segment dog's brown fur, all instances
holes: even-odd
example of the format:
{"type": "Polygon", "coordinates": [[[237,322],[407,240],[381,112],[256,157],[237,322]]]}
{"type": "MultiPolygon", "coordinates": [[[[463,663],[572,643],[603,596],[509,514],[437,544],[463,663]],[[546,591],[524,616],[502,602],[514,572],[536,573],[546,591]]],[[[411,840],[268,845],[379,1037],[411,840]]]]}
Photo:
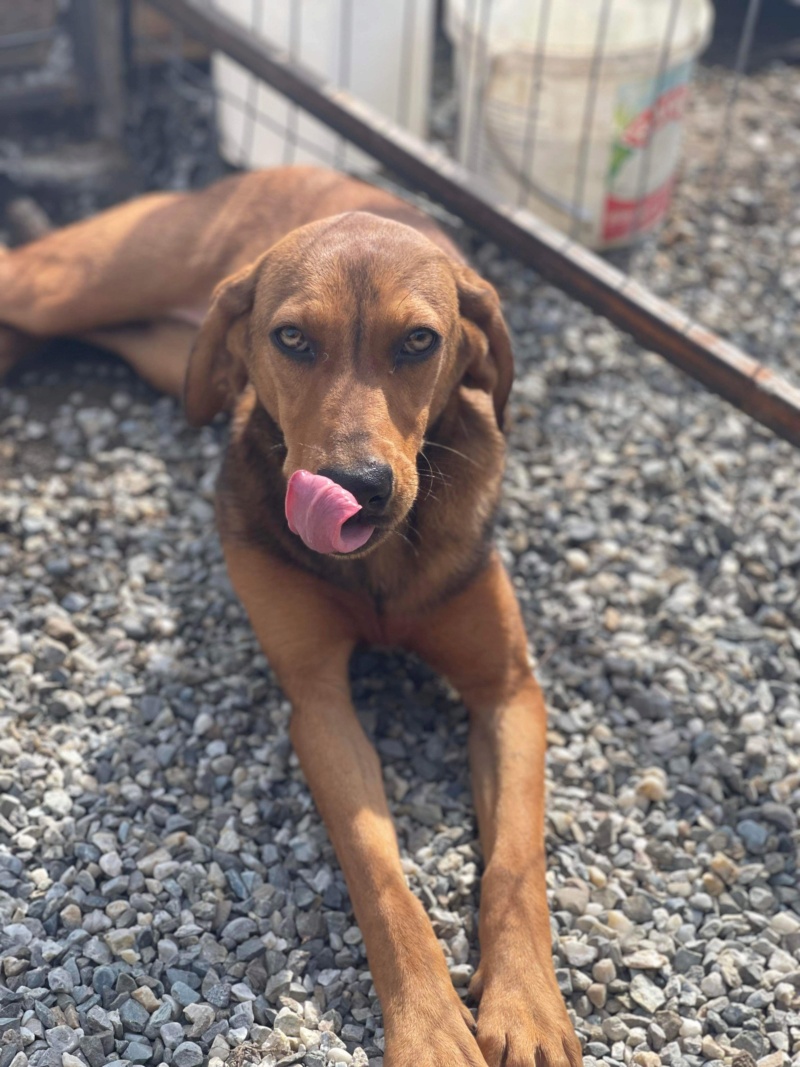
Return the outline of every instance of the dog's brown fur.
{"type": "Polygon", "coordinates": [[[554,978],[544,880],[543,791],[546,708],[528,663],[525,633],[511,585],[490,540],[504,462],[503,416],[512,376],[512,356],[497,294],[466,265],[456,248],[428,217],[387,194],[342,176],[310,168],[284,168],[225,180],[202,193],[147,196],[0,257],[0,372],[45,336],[83,336],[120,354],[160,390],[183,395],[189,420],[200,425],[225,408],[233,413],[231,438],[218,489],[218,522],[231,581],[293,706],[291,737],[345,873],[384,1013],[387,1067],[578,1067],[581,1055],[554,978]],[[480,1001],[477,1028],[452,987],[441,950],[422,909],[405,884],[377,761],[352,709],[347,678],[348,660],[358,641],[400,645],[417,652],[454,682],[470,712],[470,754],[476,805],[485,860],[480,923],[482,959],[471,990],[480,1001]],[[371,540],[353,556],[320,556],[289,532],[283,512],[287,478],[298,469],[346,468],[376,459],[392,467],[395,490],[371,540]],[[432,357],[409,365],[394,358],[404,337],[420,327],[436,330],[442,341],[432,357]],[[285,324],[298,325],[314,342],[314,359],[298,363],[276,347],[272,331],[285,324]]]}

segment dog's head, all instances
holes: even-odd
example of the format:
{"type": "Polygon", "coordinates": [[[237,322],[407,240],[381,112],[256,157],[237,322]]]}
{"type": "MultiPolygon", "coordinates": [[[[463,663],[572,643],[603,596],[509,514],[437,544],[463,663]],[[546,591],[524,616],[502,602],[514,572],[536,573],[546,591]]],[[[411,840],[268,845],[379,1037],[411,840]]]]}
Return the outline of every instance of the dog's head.
{"type": "Polygon", "coordinates": [[[362,508],[344,527],[374,526],[363,552],[379,543],[383,531],[397,526],[406,516],[418,493],[417,459],[427,431],[444,410],[452,391],[462,385],[488,394],[496,421],[501,428],[513,374],[511,347],[496,291],[471,270],[448,257],[424,235],[405,225],[358,211],[311,223],[292,231],[259,259],[219,286],[191,354],[183,396],[189,422],[199,426],[231,406],[248,381],[283,435],[287,454],[282,468],[288,481],[299,470],[339,483],[362,508]]]}

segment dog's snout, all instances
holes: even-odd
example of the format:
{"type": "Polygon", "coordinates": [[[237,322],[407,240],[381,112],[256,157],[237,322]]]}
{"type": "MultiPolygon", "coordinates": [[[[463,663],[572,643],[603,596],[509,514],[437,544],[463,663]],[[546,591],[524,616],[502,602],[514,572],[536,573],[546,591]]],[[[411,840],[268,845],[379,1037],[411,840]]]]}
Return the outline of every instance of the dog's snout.
{"type": "Polygon", "coordinates": [[[318,473],[336,482],[351,493],[362,507],[367,515],[378,516],[384,511],[392,495],[394,478],[391,466],[378,462],[372,462],[352,468],[322,468],[318,473]]]}

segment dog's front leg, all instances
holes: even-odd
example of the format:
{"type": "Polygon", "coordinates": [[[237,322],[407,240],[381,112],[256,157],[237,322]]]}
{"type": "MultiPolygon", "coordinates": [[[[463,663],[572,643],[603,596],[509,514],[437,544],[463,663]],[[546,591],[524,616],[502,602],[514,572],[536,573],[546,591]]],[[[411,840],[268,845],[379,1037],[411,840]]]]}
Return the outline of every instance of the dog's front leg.
{"type": "Polygon", "coordinates": [[[385,796],[378,757],[359,724],[349,693],[348,662],[357,637],[351,618],[337,603],[335,591],[312,577],[253,549],[228,543],[224,547],[230,578],[248,613],[261,644],[292,705],[291,738],[316,803],[330,835],[344,873],[384,1015],[386,1067],[487,1067],[473,1036],[474,1022],[453,988],[441,948],[420,903],[409,891],[402,871],[398,847],[385,796]]]}
{"type": "Polygon", "coordinates": [[[555,980],[551,954],[551,936],[545,888],[544,794],[546,711],[542,695],[528,662],[526,636],[511,582],[496,555],[483,573],[466,591],[432,615],[412,644],[420,654],[450,678],[462,696],[470,714],[470,756],[475,804],[486,868],[482,884],[480,918],[481,962],[471,989],[479,1001],[478,1041],[489,1067],[579,1067],[582,1055],[555,980]]]}

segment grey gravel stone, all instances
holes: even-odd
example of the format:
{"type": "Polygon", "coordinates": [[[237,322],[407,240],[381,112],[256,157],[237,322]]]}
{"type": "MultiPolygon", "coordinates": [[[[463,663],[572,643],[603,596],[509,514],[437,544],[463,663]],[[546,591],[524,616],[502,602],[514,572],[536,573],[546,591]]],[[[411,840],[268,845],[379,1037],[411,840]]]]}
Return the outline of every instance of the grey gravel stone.
{"type": "Polygon", "coordinates": [[[172,996],[178,1004],[185,1008],[189,1004],[195,1003],[201,999],[200,994],[191,988],[184,982],[177,981],[171,985],[170,991],[172,996]]]}
{"type": "Polygon", "coordinates": [[[65,1025],[58,1025],[47,1029],[46,1034],[47,1043],[52,1049],[60,1054],[74,1051],[78,1046],[82,1033],[71,1028],[65,1025]]]}
{"type": "Polygon", "coordinates": [[[209,1004],[218,1009],[226,1008],[230,1002],[230,986],[225,983],[219,982],[209,988],[205,993],[205,997],[209,1004]]]}
{"type": "Polygon", "coordinates": [[[66,968],[60,967],[56,967],[50,973],[47,979],[49,987],[54,993],[72,993],[75,984],[72,976],[66,968]]]}
{"type": "Polygon", "coordinates": [[[214,1008],[209,1005],[197,1004],[191,1004],[184,1008],[184,1015],[192,1024],[188,1032],[189,1038],[196,1038],[202,1035],[211,1027],[215,1020],[215,1015],[214,1008]]]}
{"type": "Polygon", "coordinates": [[[203,1053],[201,1047],[195,1043],[186,1041],[178,1045],[173,1054],[173,1064],[177,1067],[196,1067],[203,1062],[203,1053]]]}
{"type": "Polygon", "coordinates": [[[565,957],[570,966],[577,967],[587,967],[595,961],[598,953],[596,949],[586,944],[575,941],[568,941],[562,944],[562,949],[565,957]]]}
{"type": "Polygon", "coordinates": [[[150,1020],[150,1014],[143,1006],[133,999],[129,999],[122,1004],[119,1009],[119,1016],[123,1026],[125,1029],[138,1034],[144,1033],[145,1028],[150,1020]]]}
{"type": "Polygon", "coordinates": [[[704,994],[711,999],[723,996],[727,990],[722,975],[718,972],[710,972],[701,982],[701,988],[704,994]]]}
{"type": "Polygon", "coordinates": [[[147,1042],[142,1039],[136,1039],[128,1044],[125,1050],[125,1057],[133,1064],[146,1064],[152,1062],[153,1051],[152,1047],[147,1042]]]}
{"type": "Polygon", "coordinates": [[[161,1026],[160,1033],[162,1039],[166,1047],[174,1049],[182,1040],[184,1032],[181,1024],[177,1022],[169,1022],[161,1026]]]}
{"type": "Polygon", "coordinates": [[[760,1034],[750,1031],[743,1031],[732,1039],[731,1043],[732,1047],[748,1052],[757,1062],[763,1054],[765,1046],[764,1038],[760,1034]]]}
{"type": "Polygon", "coordinates": [[[667,957],[662,954],[651,949],[640,949],[627,956],[624,957],[624,965],[631,969],[650,970],[661,971],[668,963],[667,957]]]}
{"type": "Polygon", "coordinates": [[[633,979],[630,986],[630,995],[633,1000],[651,1014],[658,1010],[667,1001],[664,992],[643,974],[637,974],[633,979]]]}
{"type": "Polygon", "coordinates": [[[745,819],[737,824],[737,831],[747,849],[754,854],[761,854],[765,851],[768,839],[768,830],[764,825],[751,819],[745,819]]]}

